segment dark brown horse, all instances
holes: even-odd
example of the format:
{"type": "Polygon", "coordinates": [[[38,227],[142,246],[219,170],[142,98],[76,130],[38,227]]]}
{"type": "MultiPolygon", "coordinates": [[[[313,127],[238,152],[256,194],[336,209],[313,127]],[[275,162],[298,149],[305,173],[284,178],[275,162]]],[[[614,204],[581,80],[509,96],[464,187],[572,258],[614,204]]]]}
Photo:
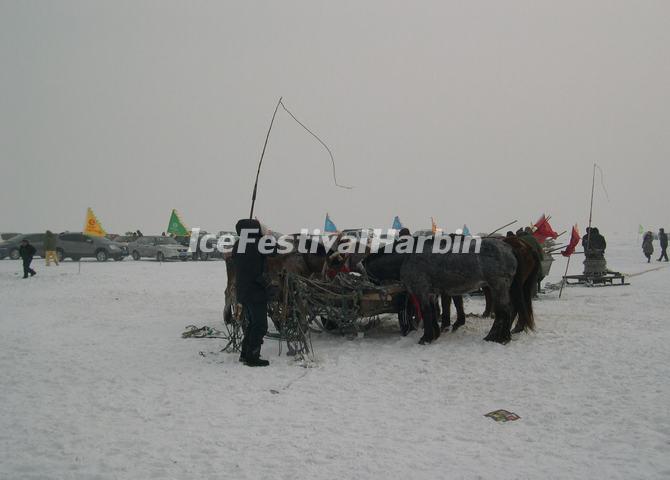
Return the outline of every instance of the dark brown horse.
{"type": "MultiPolygon", "coordinates": [[[[282,272],[289,272],[298,274],[306,277],[319,276],[323,273],[326,259],[326,253],[324,247],[320,245],[314,249],[317,253],[300,253],[294,248],[290,253],[268,256],[267,261],[267,270],[270,277],[273,282],[278,283],[282,272]]],[[[224,322],[231,323],[239,310],[237,309],[236,290],[235,286],[236,282],[236,276],[235,267],[233,262],[232,253],[226,253],[224,256],[226,266],[227,282],[226,288],[224,294],[225,299],[224,314],[224,322]]],[[[308,252],[311,251],[311,244],[308,240],[307,244],[308,252]]]]}
{"type": "Polygon", "coordinates": [[[518,333],[522,331],[534,330],[535,326],[532,301],[539,277],[541,273],[541,259],[536,249],[528,243],[521,237],[506,237],[502,241],[511,246],[517,261],[517,270],[515,276],[515,283],[514,288],[521,289],[522,301],[514,304],[514,309],[512,313],[512,322],[518,314],[518,319],[512,333],[518,333]]]}

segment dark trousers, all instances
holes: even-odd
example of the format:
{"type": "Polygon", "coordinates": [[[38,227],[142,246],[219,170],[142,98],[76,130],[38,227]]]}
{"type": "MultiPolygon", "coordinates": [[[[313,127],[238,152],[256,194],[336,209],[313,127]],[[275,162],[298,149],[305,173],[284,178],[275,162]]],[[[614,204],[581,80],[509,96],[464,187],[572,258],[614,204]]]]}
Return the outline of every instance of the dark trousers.
{"type": "Polygon", "coordinates": [[[242,345],[241,356],[248,359],[259,358],[264,336],[268,331],[267,310],[267,302],[252,302],[243,304],[243,312],[245,317],[244,328],[244,335],[242,345]]]}
{"type": "Polygon", "coordinates": [[[667,246],[661,248],[661,255],[659,259],[658,260],[660,261],[664,259],[666,261],[668,261],[667,248],[667,246]]]}
{"type": "Polygon", "coordinates": [[[23,259],[23,264],[24,278],[28,277],[28,275],[35,275],[36,273],[30,266],[33,259],[32,257],[28,257],[23,259]]]}

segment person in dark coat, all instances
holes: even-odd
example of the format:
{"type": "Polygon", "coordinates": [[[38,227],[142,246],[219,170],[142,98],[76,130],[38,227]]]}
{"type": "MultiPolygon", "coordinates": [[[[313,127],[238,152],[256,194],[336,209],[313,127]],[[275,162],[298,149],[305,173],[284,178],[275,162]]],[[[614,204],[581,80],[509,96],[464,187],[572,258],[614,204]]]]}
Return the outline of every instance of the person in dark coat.
{"type": "Polygon", "coordinates": [[[659,228],[659,234],[658,234],[660,245],[661,250],[661,254],[658,261],[665,260],[663,261],[668,262],[667,248],[668,246],[668,237],[663,228],[659,228]]]}
{"type": "Polygon", "coordinates": [[[582,245],[585,249],[590,250],[599,250],[603,253],[605,253],[605,249],[607,249],[607,242],[600,232],[596,227],[586,229],[588,233],[584,237],[582,240],[582,245]]]}
{"type": "Polygon", "coordinates": [[[37,274],[30,266],[36,251],[35,247],[31,245],[27,238],[21,241],[21,245],[19,248],[19,254],[22,259],[23,263],[24,279],[30,275],[31,277],[37,274]]]}
{"type": "Polygon", "coordinates": [[[651,231],[649,231],[644,234],[642,246],[643,252],[649,263],[650,263],[652,254],[654,250],[653,245],[653,235],[651,231]]]}
{"type": "Polygon", "coordinates": [[[594,249],[600,250],[604,253],[606,249],[607,244],[605,238],[599,231],[597,227],[593,227],[591,233],[592,233],[591,244],[591,248],[594,249]]]}
{"type": "Polygon", "coordinates": [[[246,320],[243,329],[244,335],[242,345],[240,359],[245,365],[254,367],[270,365],[268,361],[260,358],[261,346],[268,327],[267,314],[267,303],[269,299],[270,282],[266,265],[266,254],[259,252],[259,241],[262,236],[260,221],[249,219],[242,219],[237,222],[236,229],[239,239],[233,250],[233,262],[236,272],[237,301],[243,306],[243,314],[246,320]],[[243,230],[251,241],[245,245],[243,251],[238,247],[243,237],[243,230]]]}
{"type": "Polygon", "coordinates": [[[587,232],[582,239],[582,246],[584,247],[586,258],[604,258],[604,254],[607,244],[604,237],[596,227],[587,227],[587,232]]]}

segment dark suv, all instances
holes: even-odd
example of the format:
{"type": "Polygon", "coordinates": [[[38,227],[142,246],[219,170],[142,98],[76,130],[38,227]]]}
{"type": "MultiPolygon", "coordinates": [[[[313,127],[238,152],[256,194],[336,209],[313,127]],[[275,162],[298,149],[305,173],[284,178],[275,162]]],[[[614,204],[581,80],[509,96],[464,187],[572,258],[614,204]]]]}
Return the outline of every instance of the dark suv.
{"type": "Polygon", "coordinates": [[[116,261],[122,261],[128,254],[128,249],[124,246],[118,243],[103,237],[98,237],[88,236],[82,233],[65,232],[60,234],[57,241],[57,254],[60,260],[68,256],[75,261],[85,257],[90,257],[95,258],[99,261],[107,261],[110,257],[116,261]]]}
{"type": "Polygon", "coordinates": [[[22,241],[26,239],[35,247],[37,256],[44,256],[44,244],[45,233],[36,233],[34,234],[23,234],[17,235],[5,241],[0,243],[0,259],[7,257],[13,260],[19,259],[19,248],[22,241]]]}

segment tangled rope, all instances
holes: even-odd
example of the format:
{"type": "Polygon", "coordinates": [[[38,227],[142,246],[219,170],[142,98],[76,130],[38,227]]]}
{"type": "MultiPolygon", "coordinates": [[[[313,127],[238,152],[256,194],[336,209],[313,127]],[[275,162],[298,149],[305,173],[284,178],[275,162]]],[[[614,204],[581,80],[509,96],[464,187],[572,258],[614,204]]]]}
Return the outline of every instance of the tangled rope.
{"type": "Polygon", "coordinates": [[[346,334],[364,331],[377,324],[379,314],[398,312],[401,306],[396,294],[403,290],[396,285],[380,286],[372,283],[364,277],[348,274],[339,274],[330,281],[308,278],[286,272],[284,279],[282,308],[286,319],[290,318],[293,323],[301,326],[303,332],[310,328],[346,334]]]}

